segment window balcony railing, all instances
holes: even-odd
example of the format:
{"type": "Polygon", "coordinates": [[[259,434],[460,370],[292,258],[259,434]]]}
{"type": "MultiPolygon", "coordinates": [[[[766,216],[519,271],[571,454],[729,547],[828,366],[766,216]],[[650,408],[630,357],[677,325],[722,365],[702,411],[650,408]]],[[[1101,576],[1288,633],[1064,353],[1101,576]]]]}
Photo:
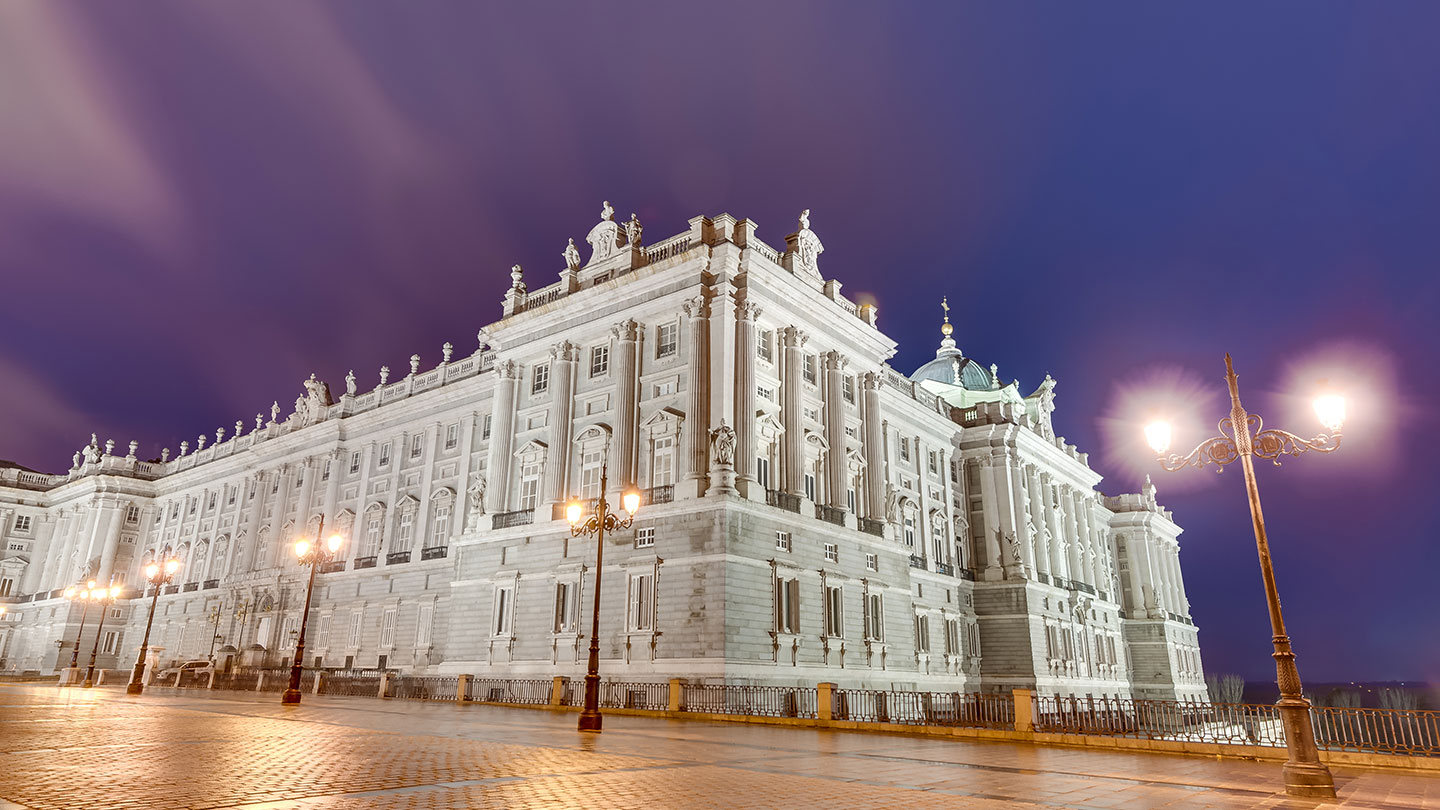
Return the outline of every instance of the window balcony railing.
{"type": "Polygon", "coordinates": [[[1048,574],[1041,572],[1037,572],[1036,575],[1037,580],[1043,584],[1050,584],[1050,578],[1048,574]]]}
{"type": "Polygon", "coordinates": [[[884,537],[884,532],[885,522],[880,520],[876,520],[869,518],[862,517],[858,519],[858,526],[860,531],[878,537],[884,537]]]}
{"type": "Polygon", "coordinates": [[[202,588],[206,590],[218,588],[219,583],[219,579],[209,579],[209,580],[204,581],[202,588]]]}
{"type": "Polygon", "coordinates": [[[324,574],[333,573],[345,570],[346,564],[344,560],[337,560],[324,563],[319,568],[318,573],[324,574]]]}
{"type": "Polygon", "coordinates": [[[409,563],[411,560],[412,552],[408,551],[399,551],[386,554],[386,565],[409,563]]]}
{"type": "Polygon", "coordinates": [[[377,556],[373,556],[358,557],[353,560],[353,569],[357,570],[376,567],[377,561],[377,556]]]}
{"type": "Polygon", "coordinates": [[[437,559],[441,559],[447,557],[448,551],[448,546],[437,546],[422,549],[421,554],[421,560],[425,561],[437,559]]]}
{"type": "Polygon", "coordinates": [[[957,572],[957,577],[973,582],[976,578],[975,573],[972,569],[966,568],[960,568],[957,572]]]}
{"type": "Polygon", "coordinates": [[[663,485],[652,487],[642,492],[642,504],[646,505],[670,503],[674,500],[674,485],[663,485]]]}
{"type": "Polygon", "coordinates": [[[842,508],[828,506],[821,504],[815,504],[815,517],[820,520],[842,527],[845,525],[845,520],[846,510],[842,508]]]}
{"type": "Polygon", "coordinates": [[[918,555],[912,554],[909,557],[909,561],[910,567],[923,570],[927,569],[925,559],[918,555]]]}
{"type": "Polygon", "coordinates": [[[776,490],[766,490],[766,501],[768,505],[798,514],[800,511],[800,496],[776,490]]]}
{"type": "Polygon", "coordinates": [[[178,593],[180,592],[180,585],[169,585],[165,587],[164,593],[168,595],[178,593]]]}
{"type": "Polygon", "coordinates": [[[532,524],[534,520],[534,510],[518,510],[495,514],[492,519],[492,529],[502,529],[532,524]]]}
{"type": "Polygon", "coordinates": [[[945,575],[954,576],[954,570],[953,566],[947,563],[937,562],[935,566],[936,572],[945,575]]]}
{"type": "Polygon", "coordinates": [[[185,592],[190,592],[195,591],[199,589],[200,583],[198,582],[189,582],[184,584],[182,590],[185,592]]]}

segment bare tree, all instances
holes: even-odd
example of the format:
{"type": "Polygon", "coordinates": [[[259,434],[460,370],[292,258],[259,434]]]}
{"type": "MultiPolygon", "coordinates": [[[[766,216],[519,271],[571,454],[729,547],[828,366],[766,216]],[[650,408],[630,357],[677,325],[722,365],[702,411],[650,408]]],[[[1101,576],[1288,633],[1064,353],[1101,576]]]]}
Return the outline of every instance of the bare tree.
{"type": "Polygon", "coordinates": [[[1245,682],[1242,676],[1234,674],[1225,674],[1221,675],[1210,675],[1206,677],[1207,688],[1212,702],[1221,703],[1239,703],[1243,701],[1243,697],[1245,682]]]}
{"type": "Polygon", "coordinates": [[[1359,708],[1362,704],[1362,694],[1358,691],[1337,688],[1331,691],[1322,705],[1340,708],[1359,708]]]}
{"type": "Polygon", "coordinates": [[[1381,708],[1394,711],[1412,711],[1418,709],[1418,695],[1411,690],[1396,688],[1380,688],[1378,692],[1379,703],[1381,708]]]}

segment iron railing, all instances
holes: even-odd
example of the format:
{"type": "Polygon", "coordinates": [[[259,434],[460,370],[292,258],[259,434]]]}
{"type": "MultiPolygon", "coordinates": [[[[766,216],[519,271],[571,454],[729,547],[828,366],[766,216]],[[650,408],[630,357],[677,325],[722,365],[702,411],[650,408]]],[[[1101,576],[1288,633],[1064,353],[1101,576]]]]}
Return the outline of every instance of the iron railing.
{"type": "Polygon", "coordinates": [[[798,514],[800,511],[800,496],[790,493],[783,492],[778,490],[766,490],[766,501],[768,505],[798,514]]]}
{"type": "Polygon", "coordinates": [[[408,699],[455,702],[458,698],[458,678],[454,676],[447,677],[433,676],[392,676],[389,682],[389,697],[400,699],[408,699]]]}
{"type": "Polygon", "coordinates": [[[355,696],[378,697],[381,680],[381,673],[377,671],[344,670],[325,673],[320,683],[319,694],[334,696],[355,696]]]}
{"type": "Polygon", "coordinates": [[[611,708],[640,709],[662,711],[668,708],[668,683],[606,681],[601,684],[600,703],[602,707],[611,708]]]}
{"type": "Polygon", "coordinates": [[[645,505],[671,503],[674,499],[674,489],[673,485],[660,485],[642,491],[642,504],[645,505]]]}
{"type": "Polygon", "coordinates": [[[909,564],[911,568],[924,570],[927,568],[925,559],[918,555],[912,553],[909,557],[909,564]]]}
{"type": "Polygon", "coordinates": [[[859,689],[837,689],[833,694],[832,716],[837,719],[871,722],[917,725],[980,728],[1014,728],[1014,704],[1012,695],[953,692],[905,692],[859,689]]]}
{"type": "Polygon", "coordinates": [[[821,504],[815,504],[815,517],[820,520],[842,527],[845,525],[845,520],[846,510],[842,508],[828,506],[821,504]]]}
{"type": "Polygon", "coordinates": [[[1277,706],[1270,704],[1240,704],[1207,702],[1061,696],[1035,696],[1034,727],[1039,731],[1196,742],[1238,744],[1277,747],[1285,745],[1284,733],[1277,706]]]}
{"type": "Polygon", "coordinates": [[[475,678],[469,681],[466,697],[468,701],[530,705],[546,705],[550,703],[554,680],[529,679],[524,680],[475,678]]]}
{"type": "Polygon", "coordinates": [[[947,563],[936,561],[935,568],[936,572],[945,575],[954,576],[954,569],[952,565],[947,563]]]}
{"type": "Polygon", "coordinates": [[[1358,751],[1423,756],[1440,756],[1440,711],[1375,709],[1338,707],[1314,707],[1311,712],[1317,745],[1328,750],[1358,751]]]}
{"type": "Polygon", "coordinates": [[[423,548],[421,552],[421,560],[425,561],[445,558],[448,553],[448,546],[435,546],[431,547],[423,548]]]}
{"type": "Polygon", "coordinates": [[[329,562],[321,563],[317,573],[324,574],[339,572],[345,570],[346,564],[345,560],[334,560],[329,562]]]}
{"type": "Polygon", "coordinates": [[[680,711],[726,715],[817,718],[817,690],[812,687],[796,687],[726,684],[683,684],[680,711]]]}
{"type": "Polygon", "coordinates": [[[492,529],[501,529],[532,524],[534,520],[534,510],[519,510],[495,514],[492,519],[492,529]]]}
{"type": "Polygon", "coordinates": [[[204,581],[203,585],[203,589],[207,590],[212,589],[218,588],[219,584],[219,579],[209,579],[204,581]]]}
{"type": "Polygon", "coordinates": [[[386,555],[386,565],[409,563],[411,560],[412,551],[399,551],[397,552],[391,552],[386,555]]]}
{"type": "Polygon", "coordinates": [[[862,517],[858,519],[858,527],[860,531],[878,537],[883,537],[884,533],[885,521],[862,517]]]}
{"type": "Polygon", "coordinates": [[[355,558],[352,566],[353,570],[357,570],[376,567],[377,556],[372,555],[355,558]]]}

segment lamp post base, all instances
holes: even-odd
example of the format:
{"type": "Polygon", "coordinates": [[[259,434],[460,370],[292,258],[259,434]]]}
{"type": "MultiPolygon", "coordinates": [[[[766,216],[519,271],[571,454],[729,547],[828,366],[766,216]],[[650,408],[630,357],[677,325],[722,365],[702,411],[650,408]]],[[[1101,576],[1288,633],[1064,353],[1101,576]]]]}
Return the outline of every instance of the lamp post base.
{"type": "Polygon", "coordinates": [[[1325,765],[1317,763],[1293,763],[1287,762],[1283,767],[1282,771],[1287,794],[1291,796],[1313,798],[1336,798],[1336,793],[1332,775],[1325,765]]]}
{"type": "Polygon", "coordinates": [[[591,732],[598,733],[602,731],[602,715],[597,711],[593,711],[586,709],[580,714],[578,724],[578,730],[584,732],[591,732]]]}
{"type": "Polygon", "coordinates": [[[282,705],[298,705],[301,701],[301,692],[297,689],[286,689],[282,696],[282,705]]]}
{"type": "Polygon", "coordinates": [[[133,682],[129,684],[128,683],[126,691],[128,695],[142,695],[144,687],[143,683],[137,682],[133,682]]]}

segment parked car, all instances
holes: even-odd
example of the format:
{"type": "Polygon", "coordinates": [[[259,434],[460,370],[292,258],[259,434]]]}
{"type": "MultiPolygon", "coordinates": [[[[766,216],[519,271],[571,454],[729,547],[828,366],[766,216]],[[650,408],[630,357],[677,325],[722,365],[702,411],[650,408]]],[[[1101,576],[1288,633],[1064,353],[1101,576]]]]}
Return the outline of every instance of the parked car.
{"type": "Polygon", "coordinates": [[[173,676],[177,685],[185,674],[200,675],[209,675],[214,669],[213,664],[208,660],[201,659],[184,662],[176,666],[159,671],[156,676],[156,680],[163,681],[173,676]]]}

